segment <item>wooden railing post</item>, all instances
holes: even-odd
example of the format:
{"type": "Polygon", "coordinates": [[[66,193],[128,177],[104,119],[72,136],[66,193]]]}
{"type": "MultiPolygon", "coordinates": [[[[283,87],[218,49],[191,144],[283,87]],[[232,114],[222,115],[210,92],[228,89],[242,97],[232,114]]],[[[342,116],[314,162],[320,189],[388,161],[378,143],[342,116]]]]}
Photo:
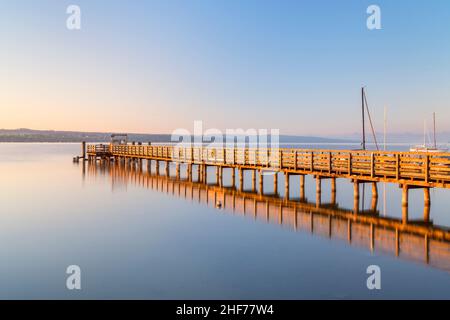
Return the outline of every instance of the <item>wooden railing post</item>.
{"type": "Polygon", "coordinates": [[[425,160],[425,182],[427,183],[429,182],[430,172],[429,173],[430,165],[430,156],[428,155],[426,155],[425,160]]]}
{"type": "Polygon", "coordinates": [[[280,148],[279,153],[279,168],[282,169],[283,165],[283,158],[282,160],[283,154],[283,152],[280,148]]]}
{"type": "Polygon", "coordinates": [[[295,152],[294,159],[294,170],[297,170],[298,153],[297,151],[293,151],[295,152]]]}
{"type": "Polygon", "coordinates": [[[352,173],[352,154],[350,151],[348,159],[348,173],[351,177],[352,173]]]}
{"type": "Polygon", "coordinates": [[[396,156],[396,179],[398,180],[400,177],[400,168],[401,164],[400,159],[400,154],[397,153],[396,156]]]}
{"type": "Polygon", "coordinates": [[[328,170],[330,174],[332,171],[332,155],[330,151],[328,154],[328,170]]]}
{"type": "Polygon", "coordinates": [[[374,154],[372,151],[371,156],[371,177],[373,178],[375,174],[375,161],[374,154]]]}

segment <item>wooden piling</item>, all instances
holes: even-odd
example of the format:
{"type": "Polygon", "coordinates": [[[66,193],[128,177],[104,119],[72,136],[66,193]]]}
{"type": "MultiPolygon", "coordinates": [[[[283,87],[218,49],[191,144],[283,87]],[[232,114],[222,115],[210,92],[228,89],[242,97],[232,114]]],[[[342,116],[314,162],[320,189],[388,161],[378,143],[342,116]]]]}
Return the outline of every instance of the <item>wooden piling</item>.
{"type": "Polygon", "coordinates": [[[290,194],[290,190],[289,179],[290,177],[288,172],[285,172],[285,199],[289,199],[290,194]]]}
{"type": "Polygon", "coordinates": [[[316,206],[320,206],[321,204],[321,178],[318,176],[316,176],[316,206]]]}
{"type": "Polygon", "coordinates": [[[305,201],[305,175],[300,175],[300,201],[305,201]]]}
{"type": "Polygon", "coordinates": [[[356,179],[353,183],[354,185],[354,212],[356,215],[359,211],[359,197],[360,199],[359,192],[359,183],[356,179]]]}
{"type": "Polygon", "coordinates": [[[262,170],[259,170],[259,192],[262,196],[263,192],[264,194],[263,189],[263,181],[264,175],[262,170]]]}

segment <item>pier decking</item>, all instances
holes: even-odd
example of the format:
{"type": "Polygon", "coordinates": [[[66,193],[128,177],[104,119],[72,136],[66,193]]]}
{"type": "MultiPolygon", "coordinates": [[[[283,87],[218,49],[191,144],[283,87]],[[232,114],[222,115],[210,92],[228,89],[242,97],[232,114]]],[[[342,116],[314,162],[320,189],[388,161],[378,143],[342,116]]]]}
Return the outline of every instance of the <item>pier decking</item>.
{"type": "MultiPolygon", "coordinates": [[[[242,190],[244,177],[243,170],[252,170],[252,184],[256,185],[256,175],[259,175],[259,193],[264,193],[262,186],[265,172],[280,172],[284,174],[285,180],[285,197],[289,198],[289,184],[290,176],[295,175],[300,176],[300,198],[304,197],[304,175],[313,175],[316,179],[316,189],[318,202],[320,203],[321,183],[323,179],[331,179],[332,193],[336,193],[336,178],[343,178],[350,179],[354,185],[354,211],[359,211],[359,184],[364,183],[371,183],[373,200],[375,204],[378,197],[377,182],[396,183],[403,189],[402,196],[403,215],[406,221],[408,214],[408,191],[412,188],[423,188],[425,209],[430,206],[430,188],[450,188],[450,153],[433,154],[416,152],[406,152],[351,150],[295,149],[245,148],[157,146],[147,145],[121,145],[107,144],[103,145],[87,145],[86,157],[90,161],[115,161],[127,165],[131,163],[137,163],[142,167],[144,159],[151,169],[151,161],[155,161],[157,174],[160,174],[160,162],[165,163],[165,174],[169,176],[170,162],[176,163],[177,176],[183,163],[186,167],[187,176],[192,180],[193,166],[198,166],[198,182],[206,181],[207,167],[212,166],[216,167],[217,184],[222,185],[224,169],[231,168],[231,176],[234,186],[236,168],[239,175],[239,189],[242,190]]],[[[274,175],[274,192],[278,193],[277,184],[278,175],[274,175]]]]}

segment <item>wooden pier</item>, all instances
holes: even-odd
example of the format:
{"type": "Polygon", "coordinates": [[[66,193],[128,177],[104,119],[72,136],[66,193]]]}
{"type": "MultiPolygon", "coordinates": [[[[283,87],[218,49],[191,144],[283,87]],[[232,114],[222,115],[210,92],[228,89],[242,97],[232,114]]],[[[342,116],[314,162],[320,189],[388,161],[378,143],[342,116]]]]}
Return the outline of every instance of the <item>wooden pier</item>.
{"type": "Polygon", "coordinates": [[[376,211],[370,210],[355,214],[352,209],[339,208],[336,204],[328,203],[319,205],[313,202],[288,199],[272,194],[263,195],[255,190],[240,190],[233,186],[229,187],[221,186],[217,183],[211,185],[199,181],[186,174],[181,178],[176,174],[167,176],[146,170],[137,163],[131,163],[128,167],[120,163],[107,161],[100,163],[89,162],[87,166],[87,176],[105,175],[110,178],[112,186],[120,187],[129,183],[184,198],[191,201],[202,203],[209,206],[253,219],[281,225],[296,231],[301,230],[332,239],[345,241],[351,245],[362,247],[375,251],[391,254],[404,259],[420,262],[450,272],[450,232],[449,228],[434,225],[424,215],[424,220],[418,221],[408,221],[387,217],[381,217],[376,211]]]}
{"type": "MultiPolygon", "coordinates": [[[[177,176],[179,176],[181,164],[185,165],[189,181],[193,179],[193,167],[197,166],[198,181],[203,182],[207,180],[207,168],[212,166],[216,168],[216,177],[218,184],[222,185],[224,169],[230,168],[233,185],[235,185],[235,172],[238,171],[238,182],[239,190],[243,190],[244,180],[244,170],[252,170],[252,184],[256,189],[256,176],[259,176],[259,192],[263,195],[262,182],[267,172],[280,172],[284,175],[285,183],[285,196],[288,200],[290,196],[289,182],[291,176],[300,176],[300,198],[304,197],[305,183],[304,175],[313,175],[316,180],[316,191],[318,204],[321,198],[322,180],[327,179],[331,181],[332,194],[336,195],[336,179],[341,178],[349,179],[354,185],[354,212],[358,213],[360,205],[360,184],[368,183],[372,185],[372,198],[375,205],[378,198],[377,182],[381,182],[398,184],[402,189],[402,204],[404,221],[408,220],[408,193],[411,188],[422,188],[424,192],[424,203],[425,209],[430,206],[430,188],[450,188],[450,153],[429,154],[431,153],[357,150],[290,149],[250,148],[232,148],[192,146],[187,147],[171,146],[158,146],[134,144],[118,145],[113,144],[87,145],[86,160],[91,161],[112,161],[126,165],[134,164],[142,167],[145,160],[147,164],[147,168],[151,168],[151,161],[155,162],[156,174],[160,175],[160,163],[165,164],[164,174],[169,177],[170,163],[176,163],[177,176]]],[[[273,175],[274,183],[274,193],[278,193],[278,175],[273,175]]]]}

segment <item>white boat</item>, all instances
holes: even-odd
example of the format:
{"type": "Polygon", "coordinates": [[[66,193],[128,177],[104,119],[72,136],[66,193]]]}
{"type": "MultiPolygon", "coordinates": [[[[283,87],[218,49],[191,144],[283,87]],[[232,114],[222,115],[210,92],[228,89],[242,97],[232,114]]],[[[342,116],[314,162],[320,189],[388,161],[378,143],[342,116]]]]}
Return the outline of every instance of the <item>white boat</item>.
{"type": "Polygon", "coordinates": [[[431,146],[423,145],[418,145],[420,146],[415,146],[410,148],[410,151],[413,152],[417,152],[434,153],[443,153],[448,152],[448,149],[446,148],[439,148],[431,146]]]}
{"type": "Polygon", "coordinates": [[[410,148],[410,151],[413,152],[434,153],[443,153],[448,152],[448,148],[443,148],[437,147],[436,138],[436,128],[435,113],[433,113],[433,138],[434,142],[433,145],[427,145],[426,140],[426,133],[427,135],[426,126],[426,122],[424,122],[424,142],[422,145],[418,145],[410,148]]]}

